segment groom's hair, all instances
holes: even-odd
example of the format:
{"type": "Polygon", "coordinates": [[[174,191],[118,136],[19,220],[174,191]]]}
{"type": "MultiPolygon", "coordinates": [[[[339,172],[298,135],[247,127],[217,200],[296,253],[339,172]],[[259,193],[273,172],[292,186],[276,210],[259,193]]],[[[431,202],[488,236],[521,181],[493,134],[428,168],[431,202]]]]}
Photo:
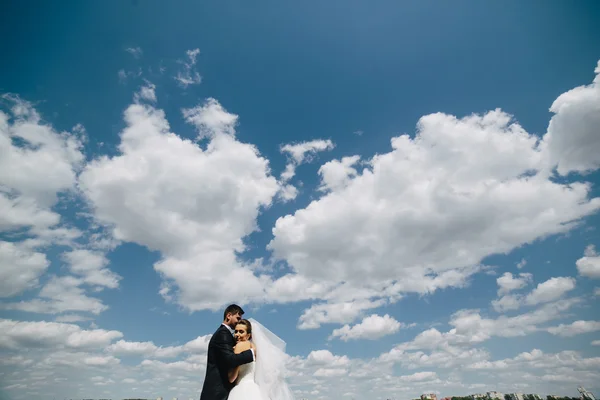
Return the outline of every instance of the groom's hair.
{"type": "Polygon", "coordinates": [[[244,313],[244,312],[242,308],[236,304],[230,304],[225,310],[223,315],[223,319],[224,321],[227,317],[227,314],[231,313],[233,315],[239,314],[241,317],[244,313]]]}

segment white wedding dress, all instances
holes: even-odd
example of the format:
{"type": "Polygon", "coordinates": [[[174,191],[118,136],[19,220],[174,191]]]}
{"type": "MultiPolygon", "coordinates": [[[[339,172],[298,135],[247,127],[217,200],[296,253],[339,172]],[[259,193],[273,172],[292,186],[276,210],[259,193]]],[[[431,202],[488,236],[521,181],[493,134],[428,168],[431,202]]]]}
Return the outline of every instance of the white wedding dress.
{"type": "Polygon", "coordinates": [[[286,362],[289,358],[285,352],[285,342],[279,338],[257,321],[251,318],[252,330],[252,341],[256,347],[256,360],[240,366],[235,386],[229,393],[228,400],[294,400],[294,396],[287,384],[285,379],[286,371],[286,362]]]}
{"type": "Polygon", "coordinates": [[[236,381],[236,386],[230,391],[228,400],[269,400],[271,399],[266,399],[255,380],[255,375],[256,363],[254,360],[253,362],[246,364],[240,366],[238,377],[236,381]]]}

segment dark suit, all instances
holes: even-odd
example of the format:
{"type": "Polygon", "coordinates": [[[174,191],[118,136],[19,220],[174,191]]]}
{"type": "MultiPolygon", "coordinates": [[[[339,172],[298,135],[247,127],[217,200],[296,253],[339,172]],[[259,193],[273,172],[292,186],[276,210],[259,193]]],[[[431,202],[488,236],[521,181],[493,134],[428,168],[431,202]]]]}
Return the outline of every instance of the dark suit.
{"type": "Polygon", "coordinates": [[[236,367],[253,361],[253,355],[250,349],[239,354],[235,354],[233,350],[235,343],[234,337],[228,329],[222,324],[213,335],[209,342],[207,360],[206,373],[200,400],[226,400],[230,391],[234,385],[228,381],[228,371],[236,367]]]}

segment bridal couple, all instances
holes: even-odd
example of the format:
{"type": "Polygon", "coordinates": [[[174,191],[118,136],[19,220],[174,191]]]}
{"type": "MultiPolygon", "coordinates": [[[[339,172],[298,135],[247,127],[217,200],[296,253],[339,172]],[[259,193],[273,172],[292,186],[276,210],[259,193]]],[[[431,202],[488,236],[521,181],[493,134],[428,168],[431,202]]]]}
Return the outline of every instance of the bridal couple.
{"type": "Polygon", "coordinates": [[[231,304],[224,310],[223,321],[210,340],[208,348],[206,374],[200,400],[294,400],[293,394],[286,383],[284,375],[286,355],[284,342],[254,319],[242,319],[244,312],[237,304],[231,304]]]}

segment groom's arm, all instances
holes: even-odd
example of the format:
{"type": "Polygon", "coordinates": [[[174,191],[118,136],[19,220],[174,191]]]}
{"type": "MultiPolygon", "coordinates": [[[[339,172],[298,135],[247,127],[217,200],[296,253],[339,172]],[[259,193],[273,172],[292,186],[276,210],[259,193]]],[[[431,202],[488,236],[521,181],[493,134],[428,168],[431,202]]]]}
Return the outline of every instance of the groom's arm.
{"type": "Polygon", "coordinates": [[[247,350],[239,354],[235,354],[231,346],[230,341],[226,335],[230,335],[230,333],[222,330],[217,334],[213,343],[217,354],[217,359],[222,361],[228,370],[236,367],[254,361],[254,354],[251,350],[247,350]]]}

